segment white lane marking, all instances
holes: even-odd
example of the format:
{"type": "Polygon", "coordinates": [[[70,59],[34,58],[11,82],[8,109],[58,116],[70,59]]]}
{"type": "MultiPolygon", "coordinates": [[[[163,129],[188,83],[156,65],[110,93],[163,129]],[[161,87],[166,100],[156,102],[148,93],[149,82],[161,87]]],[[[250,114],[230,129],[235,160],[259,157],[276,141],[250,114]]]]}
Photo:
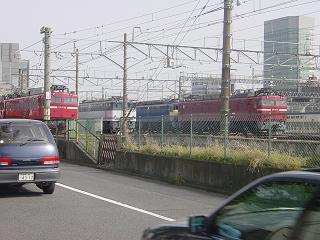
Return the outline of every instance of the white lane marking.
{"type": "Polygon", "coordinates": [[[139,212],[164,220],[172,222],[177,220],[173,219],[145,210],[131,206],[127,204],[122,203],[111,199],[106,198],[78,189],[65,185],[60,183],[56,183],[56,185],[66,189],[86,195],[94,198],[97,199],[113,204],[126,208],[139,212]]]}

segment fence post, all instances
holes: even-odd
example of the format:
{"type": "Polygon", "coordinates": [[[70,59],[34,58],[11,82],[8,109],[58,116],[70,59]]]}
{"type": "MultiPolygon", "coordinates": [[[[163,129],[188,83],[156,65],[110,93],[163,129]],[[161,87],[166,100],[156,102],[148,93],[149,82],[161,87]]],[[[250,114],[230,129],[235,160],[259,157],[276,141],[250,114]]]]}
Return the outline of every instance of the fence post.
{"type": "Polygon", "coordinates": [[[75,120],[76,128],[76,143],[80,142],[79,141],[79,125],[78,120],[75,120]]]}
{"type": "Polygon", "coordinates": [[[65,120],[68,122],[66,122],[67,128],[66,126],[67,132],[67,141],[70,141],[70,124],[69,120],[65,120]]]}
{"type": "Polygon", "coordinates": [[[123,134],[123,120],[121,116],[120,121],[120,141],[121,147],[124,147],[123,134]]]}
{"type": "MultiPolygon", "coordinates": [[[[227,160],[227,156],[228,140],[228,135],[224,134],[224,160],[227,160]]],[[[228,122],[228,118],[226,113],[224,119],[225,120],[224,125],[225,123],[225,127],[224,131],[227,131],[229,127],[228,122]]]]}
{"type": "Polygon", "coordinates": [[[57,121],[55,131],[56,140],[56,143],[58,143],[58,125],[59,125],[57,121]]]}
{"type": "Polygon", "coordinates": [[[190,116],[190,147],[189,152],[191,158],[193,143],[193,124],[192,113],[190,116]]]}
{"type": "Polygon", "coordinates": [[[140,150],[141,144],[141,116],[139,116],[138,121],[138,144],[140,150]]]}
{"type": "Polygon", "coordinates": [[[161,154],[163,151],[163,141],[164,127],[164,117],[162,114],[161,119],[161,154]]]}
{"type": "Polygon", "coordinates": [[[64,139],[67,140],[67,120],[64,120],[64,139]]]}
{"type": "Polygon", "coordinates": [[[268,128],[268,159],[270,159],[271,151],[271,129],[272,131],[271,122],[271,113],[269,113],[269,119],[268,123],[269,121],[268,128]]]}
{"type": "Polygon", "coordinates": [[[86,136],[85,136],[86,138],[85,142],[85,146],[86,152],[88,152],[89,138],[88,129],[86,129],[85,132],[86,132],[86,136]]]}
{"type": "Polygon", "coordinates": [[[93,139],[93,155],[95,159],[96,157],[96,139],[93,139]]]}

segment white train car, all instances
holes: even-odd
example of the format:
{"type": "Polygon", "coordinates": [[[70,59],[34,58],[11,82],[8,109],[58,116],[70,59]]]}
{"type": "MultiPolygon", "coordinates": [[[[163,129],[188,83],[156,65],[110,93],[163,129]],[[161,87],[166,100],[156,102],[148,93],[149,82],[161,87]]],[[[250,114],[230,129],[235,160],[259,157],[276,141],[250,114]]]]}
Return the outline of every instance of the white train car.
{"type": "MultiPolygon", "coordinates": [[[[103,133],[110,134],[119,133],[121,126],[120,124],[123,120],[122,107],[123,105],[122,98],[118,97],[114,98],[114,97],[109,99],[92,101],[85,101],[79,104],[79,120],[102,121],[102,129],[103,133]]],[[[135,102],[128,102],[128,114],[127,118],[128,126],[129,130],[133,131],[135,127],[136,117],[136,110],[135,106],[136,106],[135,102]]]]}
{"type": "Polygon", "coordinates": [[[291,133],[305,135],[320,135],[320,112],[315,112],[311,113],[300,113],[290,114],[288,115],[288,119],[286,123],[286,132],[291,133]]]}

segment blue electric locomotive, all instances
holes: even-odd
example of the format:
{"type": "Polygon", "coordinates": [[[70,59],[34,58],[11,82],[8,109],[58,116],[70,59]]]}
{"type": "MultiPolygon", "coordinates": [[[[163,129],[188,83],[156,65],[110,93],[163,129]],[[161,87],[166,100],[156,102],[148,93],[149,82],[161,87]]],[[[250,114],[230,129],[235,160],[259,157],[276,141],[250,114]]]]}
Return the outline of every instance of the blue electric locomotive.
{"type": "Polygon", "coordinates": [[[147,132],[160,133],[162,128],[162,123],[164,132],[174,132],[177,130],[178,100],[160,100],[158,101],[151,101],[141,102],[137,104],[136,109],[136,115],[137,119],[136,129],[140,128],[140,131],[147,132]]]}

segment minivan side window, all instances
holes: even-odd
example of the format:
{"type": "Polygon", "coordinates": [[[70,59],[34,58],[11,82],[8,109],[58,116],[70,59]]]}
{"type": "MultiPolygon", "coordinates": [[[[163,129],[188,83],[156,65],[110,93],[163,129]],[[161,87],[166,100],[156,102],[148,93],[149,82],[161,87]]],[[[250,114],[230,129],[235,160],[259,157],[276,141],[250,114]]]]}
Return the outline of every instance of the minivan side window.
{"type": "Polygon", "coordinates": [[[247,191],[236,198],[218,212],[214,224],[215,233],[228,239],[250,240],[254,239],[265,240],[287,240],[292,228],[302,212],[305,206],[310,200],[318,187],[314,184],[303,182],[289,182],[279,181],[277,182],[271,182],[262,184],[247,191]]]}

